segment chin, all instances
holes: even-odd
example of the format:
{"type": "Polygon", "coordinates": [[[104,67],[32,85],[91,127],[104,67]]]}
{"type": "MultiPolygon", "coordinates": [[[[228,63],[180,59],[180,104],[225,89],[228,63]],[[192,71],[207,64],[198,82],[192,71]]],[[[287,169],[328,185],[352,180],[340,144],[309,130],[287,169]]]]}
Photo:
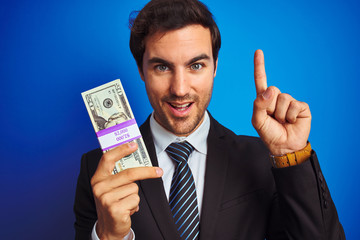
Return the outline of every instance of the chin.
{"type": "Polygon", "coordinates": [[[197,128],[198,124],[199,123],[191,122],[193,121],[188,122],[185,120],[176,120],[173,124],[169,124],[169,131],[179,136],[186,136],[190,134],[197,128]]]}
{"type": "Polygon", "coordinates": [[[163,113],[162,115],[155,115],[155,119],[159,119],[158,123],[164,127],[165,129],[174,134],[178,136],[187,136],[191,134],[199,125],[203,117],[198,115],[193,116],[189,116],[178,118],[175,117],[170,114],[163,113]]]}

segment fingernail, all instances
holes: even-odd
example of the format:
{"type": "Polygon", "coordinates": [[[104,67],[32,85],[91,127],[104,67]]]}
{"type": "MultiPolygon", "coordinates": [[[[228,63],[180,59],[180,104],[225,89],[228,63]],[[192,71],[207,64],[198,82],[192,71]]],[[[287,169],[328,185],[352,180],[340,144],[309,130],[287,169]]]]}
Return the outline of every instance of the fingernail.
{"type": "Polygon", "coordinates": [[[161,168],[157,167],[156,169],[156,173],[159,177],[162,176],[163,172],[163,170],[161,168]]]}
{"type": "Polygon", "coordinates": [[[268,88],[267,89],[262,95],[265,100],[266,100],[270,99],[272,92],[271,94],[271,90],[272,89],[268,88]]]}
{"type": "Polygon", "coordinates": [[[134,148],[136,146],[136,142],[129,142],[128,145],[130,148],[134,148]]]}

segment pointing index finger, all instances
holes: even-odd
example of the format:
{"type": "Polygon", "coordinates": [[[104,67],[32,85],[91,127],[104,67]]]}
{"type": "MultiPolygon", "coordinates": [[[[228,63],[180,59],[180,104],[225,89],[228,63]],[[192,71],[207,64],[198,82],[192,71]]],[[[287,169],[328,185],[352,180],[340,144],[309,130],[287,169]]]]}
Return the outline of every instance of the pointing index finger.
{"type": "Polygon", "coordinates": [[[266,91],[267,87],[267,80],[265,70],[264,55],[262,50],[259,49],[255,51],[254,60],[254,76],[256,91],[257,95],[261,94],[266,91]]]}
{"type": "Polygon", "coordinates": [[[154,178],[158,178],[162,176],[163,172],[162,168],[156,167],[134,167],[136,168],[131,168],[124,170],[117,174],[112,176],[112,177],[117,179],[117,183],[126,184],[128,184],[136,181],[154,178]]]}

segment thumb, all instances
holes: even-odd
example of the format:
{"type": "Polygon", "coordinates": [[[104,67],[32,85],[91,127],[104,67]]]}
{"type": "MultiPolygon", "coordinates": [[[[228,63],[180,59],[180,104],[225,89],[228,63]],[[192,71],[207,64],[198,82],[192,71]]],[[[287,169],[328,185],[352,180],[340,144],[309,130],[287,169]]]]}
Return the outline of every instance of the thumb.
{"type": "Polygon", "coordinates": [[[101,158],[96,171],[94,175],[100,174],[100,175],[104,177],[112,175],[112,172],[115,166],[116,162],[124,157],[129,155],[136,151],[138,147],[136,142],[134,141],[132,142],[126,143],[116,147],[107,152],[103,154],[102,158],[101,158]]]}
{"type": "Polygon", "coordinates": [[[268,116],[272,114],[275,110],[275,105],[273,100],[275,95],[274,90],[272,87],[268,87],[263,93],[258,95],[254,102],[253,112],[252,123],[255,129],[259,130],[264,123],[268,116]]]}
{"type": "Polygon", "coordinates": [[[272,87],[268,87],[261,95],[262,101],[263,99],[264,104],[268,105],[271,104],[271,101],[273,97],[273,94],[274,92],[272,87]]]}

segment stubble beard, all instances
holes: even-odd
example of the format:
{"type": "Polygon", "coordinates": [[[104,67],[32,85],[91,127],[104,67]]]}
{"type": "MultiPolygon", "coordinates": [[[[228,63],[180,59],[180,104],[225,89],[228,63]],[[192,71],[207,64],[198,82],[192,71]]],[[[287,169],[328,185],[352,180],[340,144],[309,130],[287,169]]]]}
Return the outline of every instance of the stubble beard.
{"type": "Polygon", "coordinates": [[[204,111],[200,113],[197,113],[193,118],[189,117],[179,118],[173,118],[169,119],[164,116],[162,123],[165,125],[163,127],[172,133],[178,136],[187,136],[189,135],[199,126],[203,119],[204,115],[204,111]]]}
{"type": "MultiPolygon", "coordinates": [[[[172,133],[178,136],[187,136],[196,130],[203,120],[205,112],[209,103],[211,97],[211,93],[204,106],[196,112],[195,115],[192,115],[184,117],[174,117],[169,114],[167,114],[161,109],[157,114],[155,111],[155,118],[159,124],[172,133]]],[[[187,101],[199,104],[199,96],[195,95],[189,96],[191,95],[187,95],[183,97],[170,96],[166,96],[161,99],[162,103],[168,104],[166,102],[176,101],[183,102],[187,101]]],[[[201,103],[197,106],[201,107],[201,103]]]]}

